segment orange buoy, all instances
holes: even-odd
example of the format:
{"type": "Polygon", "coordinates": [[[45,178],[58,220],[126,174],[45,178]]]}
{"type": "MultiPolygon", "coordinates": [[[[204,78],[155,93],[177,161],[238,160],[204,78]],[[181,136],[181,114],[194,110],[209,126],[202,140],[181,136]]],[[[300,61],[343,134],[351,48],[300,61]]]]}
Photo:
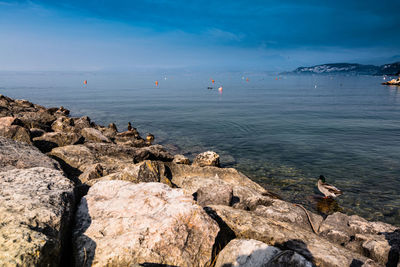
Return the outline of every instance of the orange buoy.
{"type": "Polygon", "coordinates": [[[87,84],[87,80],[84,80],[83,84],[84,82],[85,86],[87,84]]]}
{"type": "Polygon", "coordinates": [[[158,81],[155,81],[155,85],[158,86],[158,81]]]}
{"type": "Polygon", "coordinates": [[[249,82],[249,78],[246,78],[246,82],[249,82]]]}
{"type": "Polygon", "coordinates": [[[213,80],[211,80],[214,85],[214,83],[216,81],[213,80]]]}

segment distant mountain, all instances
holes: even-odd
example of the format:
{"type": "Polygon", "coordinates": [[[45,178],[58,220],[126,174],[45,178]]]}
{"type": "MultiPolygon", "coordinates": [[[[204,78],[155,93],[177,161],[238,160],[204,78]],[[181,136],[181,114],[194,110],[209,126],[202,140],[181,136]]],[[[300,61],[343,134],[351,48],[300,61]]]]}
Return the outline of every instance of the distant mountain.
{"type": "Polygon", "coordinates": [[[300,67],[290,72],[286,72],[282,74],[341,74],[364,75],[400,75],[400,62],[394,62],[396,63],[387,64],[380,66],[371,65],[367,65],[348,63],[337,63],[317,65],[309,67],[300,67]]]}

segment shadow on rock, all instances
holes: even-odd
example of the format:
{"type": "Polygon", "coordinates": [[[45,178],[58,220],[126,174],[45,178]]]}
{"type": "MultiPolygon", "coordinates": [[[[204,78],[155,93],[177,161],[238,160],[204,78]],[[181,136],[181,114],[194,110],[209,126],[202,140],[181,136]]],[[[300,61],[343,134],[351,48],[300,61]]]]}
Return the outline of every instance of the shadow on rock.
{"type": "Polygon", "coordinates": [[[394,267],[398,266],[400,254],[400,229],[398,229],[394,231],[389,233],[387,232],[381,233],[384,235],[390,246],[390,250],[388,256],[388,260],[386,264],[386,267],[394,267]]]}
{"type": "Polygon", "coordinates": [[[95,256],[96,246],[97,248],[96,242],[84,234],[86,230],[90,227],[92,221],[89,212],[86,200],[85,198],[82,198],[80,203],[76,214],[74,223],[73,240],[73,254],[74,262],[76,267],[81,266],[92,266],[93,261],[95,256]]]}

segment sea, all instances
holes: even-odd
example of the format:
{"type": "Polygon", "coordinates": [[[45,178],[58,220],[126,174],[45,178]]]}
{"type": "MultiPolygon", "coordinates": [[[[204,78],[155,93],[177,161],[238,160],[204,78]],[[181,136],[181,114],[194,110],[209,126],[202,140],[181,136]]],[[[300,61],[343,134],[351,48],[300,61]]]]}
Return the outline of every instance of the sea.
{"type": "Polygon", "coordinates": [[[222,167],[234,167],[283,199],[300,204],[325,216],[336,211],[359,215],[369,220],[377,220],[400,226],[400,87],[380,85],[384,81],[382,76],[326,75],[284,75],[268,72],[238,72],[152,71],[100,72],[0,72],[0,93],[13,98],[24,99],[47,107],[62,106],[71,110],[71,116],[88,116],[98,124],[107,125],[113,121],[122,132],[130,121],[143,137],[148,133],[155,134],[155,142],[163,145],[173,153],[181,153],[193,159],[196,154],[210,150],[220,154],[222,167]],[[319,175],[324,175],[327,182],[343,191],[343,195],[326,203],[316,186],[319,175]]]}

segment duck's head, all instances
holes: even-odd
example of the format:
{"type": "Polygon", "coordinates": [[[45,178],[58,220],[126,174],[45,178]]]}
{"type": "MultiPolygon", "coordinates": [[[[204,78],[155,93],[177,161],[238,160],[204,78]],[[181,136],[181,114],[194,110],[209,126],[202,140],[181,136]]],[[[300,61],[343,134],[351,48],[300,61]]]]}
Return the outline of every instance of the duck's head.
{"type": "Polygon", "coordinates": [[[324,184],[325,182],[325,177],[322,175],[320,175],[319,180],[321,180],[324,184]]]}

